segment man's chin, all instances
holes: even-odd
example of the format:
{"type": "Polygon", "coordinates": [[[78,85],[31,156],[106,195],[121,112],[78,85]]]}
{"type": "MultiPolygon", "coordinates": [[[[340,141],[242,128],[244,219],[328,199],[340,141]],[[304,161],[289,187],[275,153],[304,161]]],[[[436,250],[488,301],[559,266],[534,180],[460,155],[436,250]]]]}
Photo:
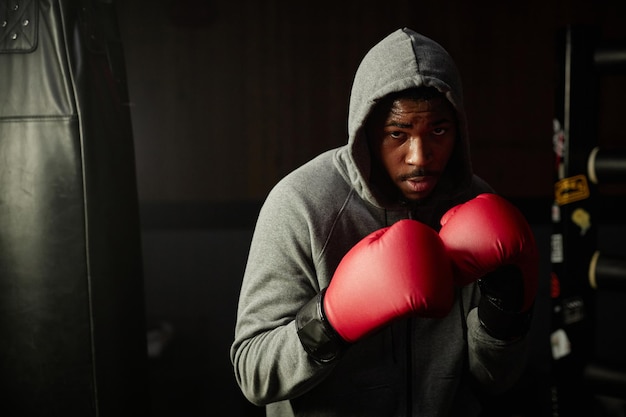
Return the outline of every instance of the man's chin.
{"type": "Polygon", "coordinates": [[[403,195],[404,199],[408,202],[415,202],[423,200],[427,198],[432,194],[432,190],[426,190],[428,191],[418,192],[404,192],[403,195]]]}

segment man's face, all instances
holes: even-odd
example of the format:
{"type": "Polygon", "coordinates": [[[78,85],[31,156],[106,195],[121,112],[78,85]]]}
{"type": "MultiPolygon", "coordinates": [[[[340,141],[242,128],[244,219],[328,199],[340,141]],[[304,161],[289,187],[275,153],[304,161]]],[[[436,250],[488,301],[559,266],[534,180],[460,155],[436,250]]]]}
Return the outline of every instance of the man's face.
{"type": "Polygon", "coordinates": [[[379,109],[368,122],[367,132],[374,159],[374,165],[373,180],[388,187],[395,186],[406,200],[413,201],[425,198],[433,191],[445,169],[454,147],[457,135],[456,118],[452,107],[445,98],[434,98],[427,101],[401,98],[393,101],[390,107],[379,109]],[[389,178],[379,178],[385,175],[389,178]]]}

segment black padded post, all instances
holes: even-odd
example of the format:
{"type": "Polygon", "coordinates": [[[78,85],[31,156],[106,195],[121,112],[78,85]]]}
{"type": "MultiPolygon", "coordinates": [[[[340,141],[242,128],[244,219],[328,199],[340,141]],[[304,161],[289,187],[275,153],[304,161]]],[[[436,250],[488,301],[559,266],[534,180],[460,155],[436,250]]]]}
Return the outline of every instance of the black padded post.
{"type": "Polygon", "coordinates": [[[586,175],[587,158],[595,144],[597,119],[582,116],[596,113],[598,79],[592,58],[594,49],[599,37],[597,29],[581,27],[567,27],[559,33],[557,40],[557,57],[560,68],[556,92],[553,140],[555,160],[554,168],[555,190],[555,202],[552,209],[553,228],[551,261],[553,286],[560,289],[552,297],[553,313],[551,318],[553,351],[552,372],[552,412],[554,416],[565,417],[590,413],[592,408],[592,396],[581,386],[582,371],[592,353],[593,313],[595,309],[593,291],[589,286],[587,277],[588,265],[597,245],[597,225],[594,199],[596,188],[586,175]]]}
{"type": "Polygon", "coordinates": [[[0,29],[0,291],[0,379],[2,386],[0,414],[20,416],[147,416],[147,365],[140,235],[132,134],[121,46],[112,0],[0,0],[0,21],[7,21],[0,29]]]}
{"type": "MultiPolygon", "coordinates": [[[[612,328],[615,315],[607,312],[609,305],[614,305],[613,290],[624,288],[624,261],[599,255],[598,246],[598,225],[606,220],[600,214],[602,207],[597,201],[599,190],[596,184],[619,183],[626,178],[624,151],[603,149],[598,146],[598,110],[600,82],[602,77],[625,68],[624,49],[604,46],[598,47],[601,33],[597,27],[567,27],[557,38],[559,67],[553,140],[555,159],[555,203],[553,207],[552,263],[553,305],[551,342],[553,349],[552,374],[552,415],[562,417],[592,414],[597,404],[598,395],[608,395],[594,390],[603,384],[585,384],[586,372],[594,369],[587,366],[593,360],[603,358],[615,358],[614,350],[623,343],[618,332],[606,332],[607,327],[612,328]],[[605,339],[616,343],[608,346],[605,339]],[[608,315],[610,320],[601,320],[608,315]]],[[[611,366],[611,361],[605,361],[604,366],[611,366]]]]}

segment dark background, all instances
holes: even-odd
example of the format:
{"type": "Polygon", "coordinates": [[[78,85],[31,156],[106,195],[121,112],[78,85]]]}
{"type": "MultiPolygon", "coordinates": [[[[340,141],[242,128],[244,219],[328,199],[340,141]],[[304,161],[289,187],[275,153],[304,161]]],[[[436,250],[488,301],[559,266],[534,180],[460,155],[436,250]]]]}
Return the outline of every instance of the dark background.
{"type": "MultiPolygon", "coordinates": [[[[227,351],[232,339],[238,293],[256,214],[266,194],[281,177],[322,151],[345,144],[348,100],[353,74],[366,51],[390,32],[405,25],[438,41],[456,59],[464,84],[474,170],[502,194],[518,203],[532,223],[542,250],[542,282],[534,327],[535,346],[527,378],[520,384],[530,416],[549,415],[549,332],[550,214],[553,192],[552,122],[555,112],[559,65],[556,59],[556,34],[568,25],[596,26],[604,39],[626,39],[626,2],[534,0],[524,2],[387,0],[367,2],[353,0],[302,2],[250,0],[126,0],[116,2],[125,53],[135,145],[145,271],[146,313],[150,329],[171,325],[172,336],[161,356],[151,359],[150,378],[154,415],[181,416],[235,415],[255,415],[263,411],[246,403],[235,383],[227,351]]],[[[626,83],[623,76],[608,76],[601,82],[601,104],[589,118],[600,122],[598,136],[588,139],[604,146],[624,146],[623,118],[626,83]]],[[[610,219],[603,245],[619,245],[623,218],[610,219]]],[[[621,203],[621,188],[604,190],[621,203]]]]}

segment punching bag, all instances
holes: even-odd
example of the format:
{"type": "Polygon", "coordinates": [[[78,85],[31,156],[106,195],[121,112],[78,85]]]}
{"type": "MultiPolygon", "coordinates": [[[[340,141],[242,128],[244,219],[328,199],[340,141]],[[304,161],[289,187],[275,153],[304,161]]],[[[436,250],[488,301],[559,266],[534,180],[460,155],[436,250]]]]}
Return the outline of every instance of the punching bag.
{"type": "Polygon", "coordinates": [[[147,416],[147,360],[140,233],[133,143],[122,49],[112,0],[0,0],[0,399],[0,416],[147,416]]]}

